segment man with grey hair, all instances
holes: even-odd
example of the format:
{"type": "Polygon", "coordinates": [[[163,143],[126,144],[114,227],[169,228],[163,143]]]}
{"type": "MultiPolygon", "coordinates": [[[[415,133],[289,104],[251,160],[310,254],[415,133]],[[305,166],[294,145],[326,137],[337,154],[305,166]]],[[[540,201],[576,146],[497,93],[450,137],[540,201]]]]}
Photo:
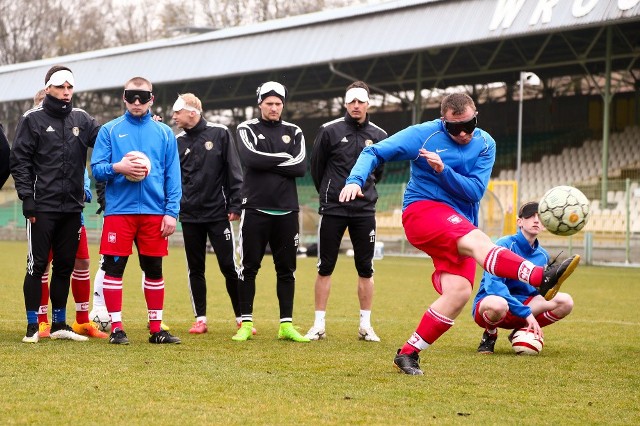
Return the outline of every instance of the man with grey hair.
{"type": "Polygon", "coordinates": [[[202,116],[202,104],[199,98],[190,92],[178,96],[173,106],[172,119],[182,131],[177,134],[178,152],[181,167],[182,193],[179,219],[181,223],[188,269],[188,277],[191,300],[195,318],[195,322],[188,332],[194,334],[207,333],[207,289],[205,273],[207,242],[208,238],[217,258],[219,267],[225,279],[226,289],[231,301],[238,327],[242,324],[238,298],[238,277],[235,259],[235,239],[231,222],[240,219],[241,209],[242,170],[232,135],[226,126],[209,122],[202,116]]]}

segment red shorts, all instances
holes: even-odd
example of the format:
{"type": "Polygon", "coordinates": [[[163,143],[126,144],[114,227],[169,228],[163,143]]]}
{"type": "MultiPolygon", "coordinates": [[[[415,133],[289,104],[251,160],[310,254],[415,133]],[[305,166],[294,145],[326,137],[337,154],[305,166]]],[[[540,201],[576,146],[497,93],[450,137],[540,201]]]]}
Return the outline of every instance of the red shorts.
{"type": "Polygon", "coordinates": [[[128,256],[132,254],[132,250],[133,242],[136,242],[138,253],[147,256],[160,257],[168,255],[168,239],[161,236],[161,227],[163,219],[163,215],[112,215],[104,217],[102,236],[100,248],[100,254],[104,255],[121,256],[128,256]]]}
{"type": "Polygon", "coordinates": [[[458,255],[457,240],[477,228],[463,216],[458,213],[452,208],[444,203],[426,200],[412,203],[405,209],[402,219],[407,240],[414,246],[429,255],[433,260],[435,271],[432,276],[433,286],[438,293],[442,294],[440,276],[444,272],[464,277],[473,285],[476,273],[476,261],[471,257],[458,255]]]}
{"type": "MultiPolygon", "coordinates": [[[[496,326],[500,328],[507,329],[511,330],[521,328],[526,326],[527,324],[525,319],[514,315],[509,311],[508,311],[505,317],[496,326]]],[[[485,321],[479,311],[480,304],[484,298],[476,302],[474,320],[480,327],[485,328],[490,327],[485,321]]],[[[523,304],[526,305],[533,299],[533,295],[524,301],[523,304]]]]}
{"type": "MultiPolygon", "coordinates": [[[[76,255],[76,259],[90,259],[88,245],[86,230],[84,225],[80,227],[79,236],[79,243],[76,255]]],[[[53,255],[51,248],[49,254],[48,263],[51,263],[53,255]]]]}

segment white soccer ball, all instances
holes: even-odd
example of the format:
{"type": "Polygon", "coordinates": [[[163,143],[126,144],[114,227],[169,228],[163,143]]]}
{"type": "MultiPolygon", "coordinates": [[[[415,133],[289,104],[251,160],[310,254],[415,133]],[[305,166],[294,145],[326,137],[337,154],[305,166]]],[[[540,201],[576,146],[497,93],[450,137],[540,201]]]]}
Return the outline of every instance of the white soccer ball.
{"type": "Polygon", "coordinates": [[[146,172],[143,177],[139,178],[135,178],[127,175],[126,179],[132,182],[139,182],[143,180],[143,179],[147,177],[151,170],[151,163],[148,157],[143,153],[139,151],[129,151],[124,157],[135,157],[130,161],[146,166],[146,172]]]}
{"type": "Polygon", "coordinates": [[[542,337],[536,335],[525,328],[519,329],[513,334],[511,342],[513,349],[517,355],[537,355],[541,352],[544,345],[544,341],[542,337]]]}
{"type": "Polygon", "coordinates": [[[569,236],[574,234],[581,230],[587,223],[590,211],[590,203],[586,196],[577,188],[569,186],[557,186],[547,191],[539,202],[539,217],[541,222],[549,232],[556,235],[565,236],[569,236]]]}
{"type": "Polygon", "coordinates": [[[109,313],[105,307],[101,307],[99,308],[95,308],[91,311],[90,315],[90,319],[97,325],[99,330],[105,332],[109,332],[111,328],[111,319],[109,313]]]}

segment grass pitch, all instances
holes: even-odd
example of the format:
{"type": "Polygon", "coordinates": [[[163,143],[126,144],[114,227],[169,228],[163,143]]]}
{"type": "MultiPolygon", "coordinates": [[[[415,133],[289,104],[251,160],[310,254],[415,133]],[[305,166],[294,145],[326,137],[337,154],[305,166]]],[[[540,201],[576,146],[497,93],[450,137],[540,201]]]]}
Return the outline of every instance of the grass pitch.
{"type": "MultiPolygon", "coordinates": [[[[335,273],[327,317],[327,340],[302,344],[277,340],[278,311],[271,257],[265,257],[258,279],[254,318],[259,334],[249,342],[232,342],[235,321],[214,256],[208,256],[209,334],[193,336],[187,332],[193,320],[187,285],[184,255],[181,247],[172,247],[165,261],[166,298],[164,319],[184,342],[180,345],[152,345],[147,343],[146,314],[136,256],[131,257],[125,276],[123,316],[130,346],[109,345],[104,339],[81,342],[43,340],[35,345],[20,343],[26,329],[22,291],[26,242],[0,242],[0,360],[1,424],[277,424],[391,424],[408,423],[473,424],[640,424],[640,269],[580,267],[561,289],[573,295],[575,312],[558,324],[545,328],[545,347],[539,357],[514,356],[502,330],[493,356],[475,353],[482,331],[471,319],[469,303],[450,331],[421,355],[422,378],[397,374],[391,363],[396,350],[410,335],[436,294],[430,283],[432,265],[429,259],[388,257],[376,262],[376,291],[372,322],[383,342],[375,343],[357,341],[358,307],[353,259],[341,256],[335,273]]],[[[294,324],[304,333],[313,323],[313,289],[316,259],[301,258],[298,265],[294,324]]],[[[92,246],[92,274],[97,268],[97,248],[92,246]]],[[[71,296],[67,316],[74,321],[71,296]]]]}

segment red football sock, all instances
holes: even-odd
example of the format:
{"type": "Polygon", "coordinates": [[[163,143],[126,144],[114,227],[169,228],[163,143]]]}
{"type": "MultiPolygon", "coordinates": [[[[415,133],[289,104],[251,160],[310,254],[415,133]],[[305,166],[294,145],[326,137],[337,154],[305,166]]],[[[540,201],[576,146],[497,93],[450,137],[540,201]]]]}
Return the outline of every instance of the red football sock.
{"type": "Polygon", "coordinates": [[[122,329],[122,318],[121,314],[122,306],[122,287],[123,283],[122,278],[113,277],[105,274],[103,282],[103,294],[106,306],[112,320],[112,331],[118,328],[122,329]]]}
{"type": "Polygon", "coordinates": [[[498,324],[502,321],[502,317],[499,321],[495,322],[491,321],[488,317],[486,312],[482,313],[482,317],[485,323],[486,331],[491,335],[497,335],[497,324],[498,324]]]}
{"type": "Polygon", "coordinates": [[[162,319],[162,312],[164,301],[164,280],[162,277],[158,279],[152,279],[145,276],[144,283],[144,294],[147,305],[148,312],[149,326],[150,333],[152,334],[160,331],[162,319]]]}
{"type": "Polygon", "coordinates": [[[415,351],[419,352],[435,342],[440,336],[450,329],[454,322],[453,320],[446,317],[429,308],[423,316],[415,332],[409,340],[401,349],[400,354],[409,354],[415,351]]]}
{"type": "Polygon", "coordinates": [[[48,273],[43,273],[41,280],[41,297],[40,306],[38,312],[38,323],[44,322],[48,322],[48,314],[49,292],[48,280],[49,276],[48,273]]]}
{"type": "Polygon", "coordinates": [[[534,265],[520,256],[501,246],[494,246],[490,251],[485,259],[483,266],[484,270],[494,275],[505,278],[516,279],[520,281],[525,282],[537,287],[541,284],[543,275],[543,268],[539,266],[534,265]]]}
{"type": "Polygon", "coordinates": [[[560,320],[561,318],[557,316],[550,311],[546,311],[537,315],[536,318],[540,327],[544,327],[548,325],[552,324],[560,320]]]}
{"type": "Polygon", "coordinates": [[[88,312],[90,293],[91,293],[90,286],[90,270],[80,270],[74,269],[71,278],[71,287],[76,309],[76,322],[79,324],[89,323],[89,316],[88,312]]]}

